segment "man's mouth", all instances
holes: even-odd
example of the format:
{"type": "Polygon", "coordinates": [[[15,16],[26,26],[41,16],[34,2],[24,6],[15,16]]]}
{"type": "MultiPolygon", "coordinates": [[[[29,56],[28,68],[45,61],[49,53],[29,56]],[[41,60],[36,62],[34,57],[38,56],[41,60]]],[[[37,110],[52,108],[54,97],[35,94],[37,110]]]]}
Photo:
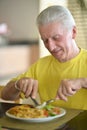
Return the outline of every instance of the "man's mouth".
{"type": "Polygon", "coordinates": [[[58,54],[63,50],[59,48],[59,49],[54,50],[53,49],[52,54],[58,54]]]}

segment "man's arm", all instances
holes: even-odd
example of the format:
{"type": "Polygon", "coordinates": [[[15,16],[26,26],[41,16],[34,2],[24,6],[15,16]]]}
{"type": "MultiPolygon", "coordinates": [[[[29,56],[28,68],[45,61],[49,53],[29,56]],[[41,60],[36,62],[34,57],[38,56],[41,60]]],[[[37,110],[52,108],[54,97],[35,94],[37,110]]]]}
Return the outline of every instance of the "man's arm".
{"type": "Polygon", "coordinates": [[[1,98],[2,98],[6,100],[14,100],[19,99],[20,91],[18,91],[15,87],[15,81],[12,81],[8,83],[2,90],[1,94],[1,98]]]}
{"type": "Polygon", "coordinates": [[[20,93],[23,92],[24,93],[26,98],[30,96],[31,94],[32,98],[35,98],[37,94],[38,88],[38,81],[31,78],[23,78],[17,81],[12,81],[7,84],[3,89],[1,93],[1,97],[6,100],[13,100],[21,98],[20,97],[20,93]]]}
{"type": "Polygon", "coordinates": [[[67,97],[70,96],[74,95],[79,89],[83,88],[87,88],[87,78],[79,78],[77,79],[68,79],[62,80],[59,88],[57,92],[56,98],[61,99],[67,101],[67,97]]]}

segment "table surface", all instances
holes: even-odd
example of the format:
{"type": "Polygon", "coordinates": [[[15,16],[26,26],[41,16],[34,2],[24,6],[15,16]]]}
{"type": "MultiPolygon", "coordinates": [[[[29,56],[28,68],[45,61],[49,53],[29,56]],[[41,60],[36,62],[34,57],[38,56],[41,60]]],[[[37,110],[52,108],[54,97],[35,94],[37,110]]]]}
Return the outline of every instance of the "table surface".
{"type": "Polygon", "coordinates": [[[38,129],[43,130],[54,130],[60,126],[64,124],[70,120],[78,115],[83,110],[71,109],[64,109],[66,110],[66,114],[64,116],[57,119],[55,119],[51,121],[47,122],[33,123],[28,122],[14,119],[10,118],[5,115],[5,111],[11,107],[15,105],[14,104],[8,103],[0,103],[0,126],[2,126],[10,128],[15,128],[15,130],[17,129],[24,130],[35,130],[33,129],[38,130],[38,129]]]}

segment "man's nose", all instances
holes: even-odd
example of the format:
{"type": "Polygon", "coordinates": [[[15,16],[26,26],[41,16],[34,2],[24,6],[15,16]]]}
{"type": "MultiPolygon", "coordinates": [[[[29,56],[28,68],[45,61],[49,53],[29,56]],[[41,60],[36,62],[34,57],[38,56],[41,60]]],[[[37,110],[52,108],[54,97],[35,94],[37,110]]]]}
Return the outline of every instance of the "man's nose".
{"type": "Polygon", "coordinates": [[[49,41],[48,45],[48,49],[51,51],[53,51],[54,50],[56,46],[54,42],[53,41],[49,41]]]}

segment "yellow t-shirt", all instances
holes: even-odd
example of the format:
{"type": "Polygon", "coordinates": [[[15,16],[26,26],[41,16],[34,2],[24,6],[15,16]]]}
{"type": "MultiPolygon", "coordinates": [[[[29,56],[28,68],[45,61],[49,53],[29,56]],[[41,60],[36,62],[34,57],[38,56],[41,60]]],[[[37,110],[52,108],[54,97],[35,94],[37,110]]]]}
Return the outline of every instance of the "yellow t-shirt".
{"type": "MultiPolygon", "coordinates": [[[[28,69],[28,71],[14,79],[14,80],[19,79],[23,77],[30,77],[38,80],[39,86],[39,91],[40,97],[42,102],[48,100],[52,98],[55,98],[57,90],[60,85],[61,80],[65,79],[82,78],[80,77],[87,78],[87,51],[83,49],[81,49],[80,53],[74,58],[73,59],[63,63],[60,62],[52,56],[47,56],[40,59],[28,69]]],[[[87,109],[87,90],[83,88],[82,88],[74,95],[70,97],[68,97],[68,101],[67,102],[60,100],[59,100],[55,102],[54,101],[54,105],[70,108],[85,109],[87,109]]]]}

